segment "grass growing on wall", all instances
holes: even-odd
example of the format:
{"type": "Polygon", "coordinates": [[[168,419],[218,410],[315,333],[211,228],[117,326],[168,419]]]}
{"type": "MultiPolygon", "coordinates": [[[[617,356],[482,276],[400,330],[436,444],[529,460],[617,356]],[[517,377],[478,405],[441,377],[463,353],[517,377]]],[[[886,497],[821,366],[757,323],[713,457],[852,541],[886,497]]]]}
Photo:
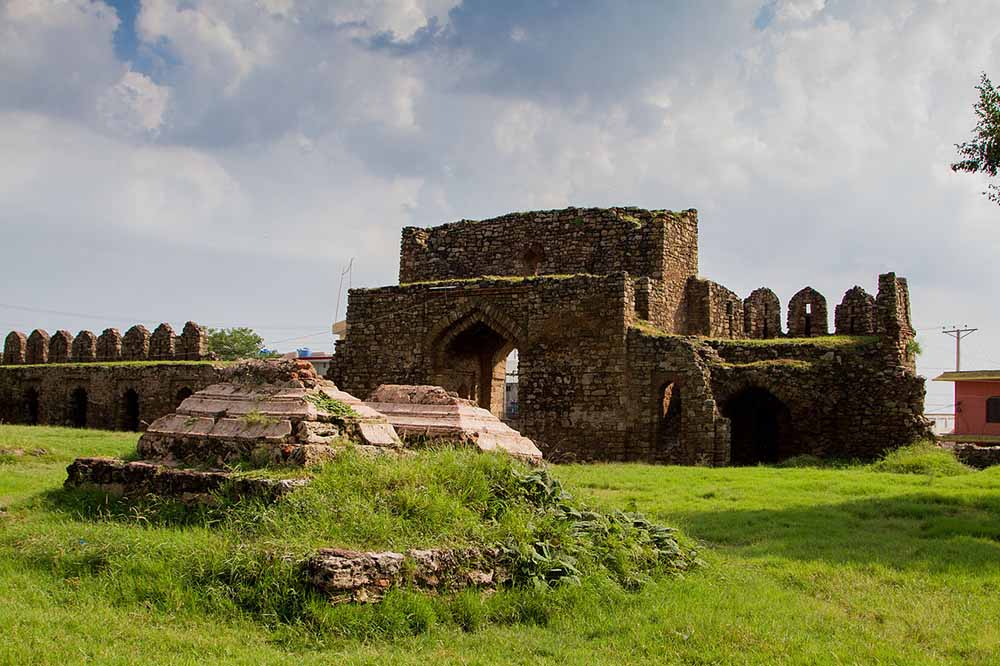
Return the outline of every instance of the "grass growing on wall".
{"type": "MultiPolygon", "coordinates": [[[[917,464],[928,451],[919,448],[886,457],[887,464],[824,467],[821,460],[797,468],[755,467],[718,469],[627,464],[559,465],[551,473],[595,506],[642,511],[658,522],[677,525],[700,542],[708,566],[683,577],[658,577],[635,592],[599,579],[542,593],[527,589],[510,595],[437,597],[395,592],[379,606],[332,608],[319,600],[290,597],[295,581],[258,554],[270,550],[278,561],[289,538],[296,549],[335,535],[313,517],[316,499],[306,498],[285,525],[266,509],[234,519],[233,525],[175,524],[153,512],[128,517],[96,504],[57,507],[51,500],[65,478],[65,465],[74,455],[118,455],[134,446],[135,434],[0,426],[0,448],[48,451],[44,455],[15,454],[0,462],[0,663],[69,664],[466,664],[995,664],[1000,648],[1000,468],[948,476],[935,464],[917,464]]],[[[475,475],[452,467],[480,463],[478,458],[446,458],[367,476],[354,460],[327,481],[344,494],[336,505],[360,519],[339,533],[346,543],[368,543],[375,532],[386,546],[412,539],[432,541],[442,532],[435,517],[455,511],[441,506],[441,474],[447,469],[456,496],[469,498],[470,519],[453,522],[452,539],[469,539],[485,528],[473,517],[481,489],[464,481],[475,475]],[[414,513],[397,524],[368,525],[363,508],[344,501],[367,496],[371,507],[390,504],[414,513]]]]}

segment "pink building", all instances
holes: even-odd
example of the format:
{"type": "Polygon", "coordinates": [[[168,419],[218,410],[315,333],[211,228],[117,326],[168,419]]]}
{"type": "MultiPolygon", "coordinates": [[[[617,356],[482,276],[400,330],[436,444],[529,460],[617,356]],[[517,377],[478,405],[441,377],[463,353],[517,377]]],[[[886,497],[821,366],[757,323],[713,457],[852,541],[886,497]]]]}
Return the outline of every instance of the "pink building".
{"type": "Polygon", "coordinates": [[[946,372],[935,378],[935,381],[952,381],[955,386],[955,425],[953,433],[941,436],[942,440],[991,444],[1000,443],[1000,369],[990,371],[966,371],[946,372]]]}

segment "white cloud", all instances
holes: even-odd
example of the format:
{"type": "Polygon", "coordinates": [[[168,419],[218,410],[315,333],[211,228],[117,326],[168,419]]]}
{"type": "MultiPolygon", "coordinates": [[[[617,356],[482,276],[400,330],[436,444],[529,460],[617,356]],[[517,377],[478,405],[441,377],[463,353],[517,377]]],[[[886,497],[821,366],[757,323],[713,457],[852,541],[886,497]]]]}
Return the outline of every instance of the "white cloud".
{"type": "Polygon", "coordinates": [[[88,0],[5,0],[0,6],[0,109],[38,110],[91,123],[95,116],[95,101],[110,86],[119,80],[126,67],[114,58],[111,39],[118,23],[115,13],[102,3],[88,0]]]}
{"type": "Polygon", "coordinates": [[[116,85],[107,90],[98,101],[98,108],[108,127],[114,131],[126,134],[155,136],[163,124],[169,98],[169,89],[156,84],[146,75],[129,70],[116,85]]]}
{"type": "Polygon", "coordinates": [[[786,298],[805,283],[815,283],[834,304],[855,281],[873,292],[877,272],[894,269],[911,277],[916,319],[979,316],[983,328],[1000,327],[1000,317],[976,306],[992,299],[997,209],[978,195],[983,182],[948,170],[954,146],[971,129],[975,79],[983,69],[1000,76],[1000,30],[991,1],[954,3],[785,1],[770,4],[774,18],[763,31],[753,25],[762,3],[733,0],[713,7],[661,6],[636,16],[627,2],[595,12],[580,4],[466,2],[449,17],[457,2],[284,0],[177,2],[145,0],[137,25],[140,37],[167,50],[177,61],[152,79],[115,60],[110,40],[117,20],[101,3],[11,0],[0,7],[0,108],[0,149],[17,159],[0,166],[0,215],[37,221],[38,234],[85,228],[101,239],[126,231],[161,247],[166,241],[223,255],[271,255],[275,264],[296,271],[289,257],[321,257],[338,266],[357,255],[374,281],[392,277],[400,227],[551,206],[629,204],[702,210],[702,272],[742,293],[766,283],[786,298]],[[373,48],[366,40],[386,30],[414,45],[412,51],[373,48]],[[426,43],[419,41],[432,21],[449,28],[426,43]]]}

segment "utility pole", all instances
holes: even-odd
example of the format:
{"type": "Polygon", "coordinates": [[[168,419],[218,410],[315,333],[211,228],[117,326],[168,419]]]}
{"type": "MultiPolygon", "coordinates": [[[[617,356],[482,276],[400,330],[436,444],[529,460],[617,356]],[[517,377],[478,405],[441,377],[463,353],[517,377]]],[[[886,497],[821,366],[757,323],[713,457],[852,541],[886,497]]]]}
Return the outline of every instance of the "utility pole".
{"type": "Polygon", "coordinates": [[[960,371],[961,340],[979,329],[975,328],[968,328],[966,324],[963,324],[961,328],[957,327],[950,329],[946,329],[942,330],[943,333],[955,339],[956,343],[956,363],[955,372],[960,371]]]}

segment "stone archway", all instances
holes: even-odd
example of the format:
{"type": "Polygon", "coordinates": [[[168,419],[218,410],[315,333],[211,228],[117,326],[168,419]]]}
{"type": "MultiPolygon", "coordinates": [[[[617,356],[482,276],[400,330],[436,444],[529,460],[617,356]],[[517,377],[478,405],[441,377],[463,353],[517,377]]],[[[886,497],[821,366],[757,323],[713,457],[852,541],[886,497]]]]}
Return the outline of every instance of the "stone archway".
{"type": "Polygon", "coordinates": [[[139,395],[136,390],[129,388],[124,392],[122,407],[122,429],[128,431],[138,431],[140,428],[140,402],[139,395]]]}
{"type": "Polygon", "coordinates": [[[730,422],[730,460],[732,465],[749,465],[774,463],[797,454],[789,407],[767,389],[754,386],[749,386],[737,392],[722,403],[721,412],[730,422]]]}
{"type": "Polygon", "coordinates": [[[457,316],[445,323],[431,339],[430,345],[433,362],[432,382],[475,402],[500,418],[504,417],[504,398],[506,387],[506,360],[511,351],[518,347],[515,327],[498,314],[477,307],[463,316],[457,316]]]}

